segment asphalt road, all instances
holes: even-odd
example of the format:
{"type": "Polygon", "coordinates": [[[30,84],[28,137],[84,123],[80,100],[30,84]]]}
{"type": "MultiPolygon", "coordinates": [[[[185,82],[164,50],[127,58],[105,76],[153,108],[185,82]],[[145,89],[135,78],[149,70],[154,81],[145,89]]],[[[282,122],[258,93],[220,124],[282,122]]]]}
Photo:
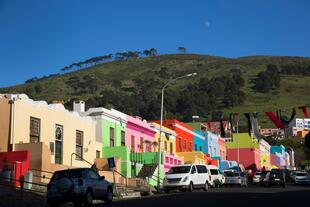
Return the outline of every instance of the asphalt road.
{"type": "MultiPolygon", "coordinates": [[[[270,206],[274,207],[281,206],[281,207],[286,206],[295,207],[310,206],[310,186],[303,186],[287,185],[286,188],[275,187],[267,188],[256,186],[249,186],[245,188],[236,187],[218,188],[211,189],[206,192],[198,190],[191,193],[175,192],[167,194],[162,194],[138,198],[134,198],[121,200],[116,200],[110,205],[100,202],[94,205],[94,207],[103,207],[107,206],[116,207],[193,207],[219,207],[223,206],[228,207],[234,207],[245,206],[249,207],[258,206],[263,207],[270,206]]],[[[46,206],[46,198],[38,195],[31,195],[25,196],[23,200],[20,199],[19,192],[11,192],[7,195],[4,191],[0,189],[0,207],[41,207],[46,206]]],[[[62,204],[62,207],[73,207],[73,203],[62,204]]]]}
{"type": "MultiPolygon", "coordinates": [[[[226,188],[210,189],[208,192],[198,191],[190,193],[174,193],[162,195],[157,195],[150,197],[144,197],[142,198],[116,201],[110,206],[117,207],[172,207],[176,206],[181,207],[196,207],[209,206],[213,207],[230,206],[248,206],[246,207],[258,206],[262,207],[271,206],[275,207],[278,206],[310,206],[310,186],[300,186],[289,185],[285,188],[276,187],[268,188],[253,186],[248,186],[247,188],[231,187],[226,188]]],[[[99,204],[97,206],[105,206],[99,204]]]]}

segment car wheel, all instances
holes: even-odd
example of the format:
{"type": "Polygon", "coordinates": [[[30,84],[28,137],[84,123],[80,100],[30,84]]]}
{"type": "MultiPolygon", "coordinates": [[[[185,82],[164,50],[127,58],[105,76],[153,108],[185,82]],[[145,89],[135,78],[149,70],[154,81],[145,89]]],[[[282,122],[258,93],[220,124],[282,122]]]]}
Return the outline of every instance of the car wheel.
{"type": "Polygon", "coordinates": [[[286,185],[284,184],[281,186],[284,188],[286,188],[286,185]]]}
{"type": "Polygon", "coordinates": [[[190,182],[188,189],[189,192],[193,192],[193,184],[194,183],[190,182]]]}
{"type": "Polygon", "coordinates": [[[84,205],[87,206],[91,206],[93,202],[93,195],[91,191],[89,190],[87,190],[85,196],[84,205]]]}
{"type": "Polygon", "coordinates": [[[209,186],[208,182],[206,182],[204,187],[204,191],[208,191],[209,190],[209,186]]]}
{"type": "Polygon", "coordinates": [[[111,203],[113,200],[113,192],[112,187],[108,187],[106,196],[105,197],[104,201],[107,203],[111,203]]]}
{"type": "Polygon", "coordinates": [[[168,191],[170,190],[166,189],[163,191],[167,194],[170,192],[168,191]]]}

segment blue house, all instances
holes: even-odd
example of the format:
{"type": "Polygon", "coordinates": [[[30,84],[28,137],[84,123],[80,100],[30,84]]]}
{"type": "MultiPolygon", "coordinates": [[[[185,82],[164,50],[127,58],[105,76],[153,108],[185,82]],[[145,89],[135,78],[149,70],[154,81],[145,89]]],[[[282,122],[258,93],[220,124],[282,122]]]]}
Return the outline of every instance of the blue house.
{"type": "Polygon", "coordinates": [[[213,133],[209,131],[204,131],[204,134],[206,138],[205,144],[206,152],[208,155],[209,153],[211,158],[215,157],[219,157],[220,156],[218,142],[218,135],[213,133]]]}
{"type": "Polygon", "coordinates": [[[204,153],[205,155],[206,153],[205,143],[206,137],[205,139],[204,133],[201,132],[195,129],[193,130],[194,136],[194,150],[196,151],[200,151],[204,153]]]}

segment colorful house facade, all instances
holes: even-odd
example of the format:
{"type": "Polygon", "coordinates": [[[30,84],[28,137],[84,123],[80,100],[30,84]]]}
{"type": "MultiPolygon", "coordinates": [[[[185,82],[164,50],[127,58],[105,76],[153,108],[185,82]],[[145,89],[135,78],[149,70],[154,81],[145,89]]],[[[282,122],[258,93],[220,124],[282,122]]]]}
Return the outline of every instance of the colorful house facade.
{"type": "Polygon", "coordinates": [[[76,112],[71,112],[65,109],[62,104],[48,104],[44,101],[34,101],[24,94],[6,94],[0,96],[0,151],[4,152],[17,151],[30,151],[30,167],[36,169],[48,171],[53,171],[64,168],[68,168],[68,166],[85,167],[90,165],[85,160],[91,163],[102,153],[101,143],[95,140],[96,123],[89,117],[82,117],[76,112]]]}
{"type": "Polygon", "coordinates": [[[205,134],[206,139],[205,146],[207,155],[208,154],[210,154],[211,158],[214,157],[218,157],[220,156],[219,149],[219,141],[218,141],[220,136],[219,135],[209,131],[204,131],[203,133],[205,134]]]}
{"type": "Polygon", "coordinates": [[[270,154],[270,147],[269,143],[264,140],[265,139],[260,139],[259,143],[260,155],[261,153],[260,162],[261,168],[266,168],[264,169],[269,170],[273,167],[271,167],[270,154]]]}
{"type": "MultiPolygon", "coordinates": [[[[162,126],[161,141],[161,150],[164,154],[164,164],[163,162],[164,168],[164,172],[166,173],[171,167],[185,163],[184,162],[184,158],[176,155],[176,132],[166,127],[162,126]]],[[[155,137],[155,141],[157,144],[159,139],[160,133],[160,125],[154,122],[153,122],[151,123],[150,123],[152,128],[156,131],[155,137]]],[[[158,145],[156,145],[155,148],[155,152],[158,152],[158,145]]]]}
{"type": "Polygon", "coordinates": [[[96,123],[96,140],[101,142],[102,152],[99,156],[104,158],[113,157],[117,157],[121,159],[121,173],[125,176],[130,177],[131,173],[131,168],[130,157],[129,155],[130,151],[126,144],[126,136],[125,138],[126,131],[127,119],[127,115],[123,113],[113,109],[110,110],[102,107],[91,108],[84,112],[85,107],[85,103],[82,101],[78,101],[74,103],[74,111],[78,112],[83,116],[88,116],[92,118],[96,123]]]}
{"type": "MultiPolygon", "coordinates": [[[[177,135],[176,140],[176,152],[189,152],[194,151],[194,140],[193,129],[187,125],[177,120],[173,119],[171,120],[166,120],[163,122],[163,126],[164,126],[173,130],[174,130],[177,135]]],[[[155,122],[159,123],[158,121],[155,122]]]]}
{"type": "Polygon", "coordinates": [[[280,146],[271,146],[270,151],[271,155],[273,159],[271,160],[271,164],[279,168],[284,169],[286,168],[286,160],[285,147],[282,145],[278,145],[280,146]]]}
{"type": "Polygon", "coordinates": [[[247,134],[249,133],[239,133],[238,135],[236,134],[233,135],[234,139],[230,142],[226,142],[227,152],[227,160],[234,161],[238,161],[238,152],[239,152],[239,164],[242,164],[246,169],[250,169],[255,171],[261,169],[260,153],[258,140],[254,139],[247,134]],[[239,145],[239,150],[238,149],[238,145],[239,145]],[[239,140],[239,144],[238,143],[238,139],[239,140]]]}
{"type": "Polygon", "coordinates": [[[194,151],[198,152],[199,151],[204,153],[205,155],[206,153],[206,144],[205,146],[206,139],[204,135],[205,134],[195,129],[193,130],[194,136],[194,151]]]}

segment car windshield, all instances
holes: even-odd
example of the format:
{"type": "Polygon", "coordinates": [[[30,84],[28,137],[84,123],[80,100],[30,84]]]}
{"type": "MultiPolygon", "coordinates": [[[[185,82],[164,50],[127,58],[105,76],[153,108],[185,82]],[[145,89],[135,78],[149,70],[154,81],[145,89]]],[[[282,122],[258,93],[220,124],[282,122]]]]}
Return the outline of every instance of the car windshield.
{"type": "Polygon", "coordinates": [[[307,176],[307,173],[303,172],[301,173],[297,173],[296,176],[307,176]]]}
{"type": "Polygon", "coordinates": [[[177,167],[173,167],[166,173],[169,174],[180,174],[189,173],[191,166],[179,166],[177,167]]]}
{"type": "Polygon", "coordinates": [[[62,178],[73,178],[82,177],[82,174],[80,170],[67,170],[63,171],[58,171],[54,173],[51,180],[58,180],[62,178]]]}

